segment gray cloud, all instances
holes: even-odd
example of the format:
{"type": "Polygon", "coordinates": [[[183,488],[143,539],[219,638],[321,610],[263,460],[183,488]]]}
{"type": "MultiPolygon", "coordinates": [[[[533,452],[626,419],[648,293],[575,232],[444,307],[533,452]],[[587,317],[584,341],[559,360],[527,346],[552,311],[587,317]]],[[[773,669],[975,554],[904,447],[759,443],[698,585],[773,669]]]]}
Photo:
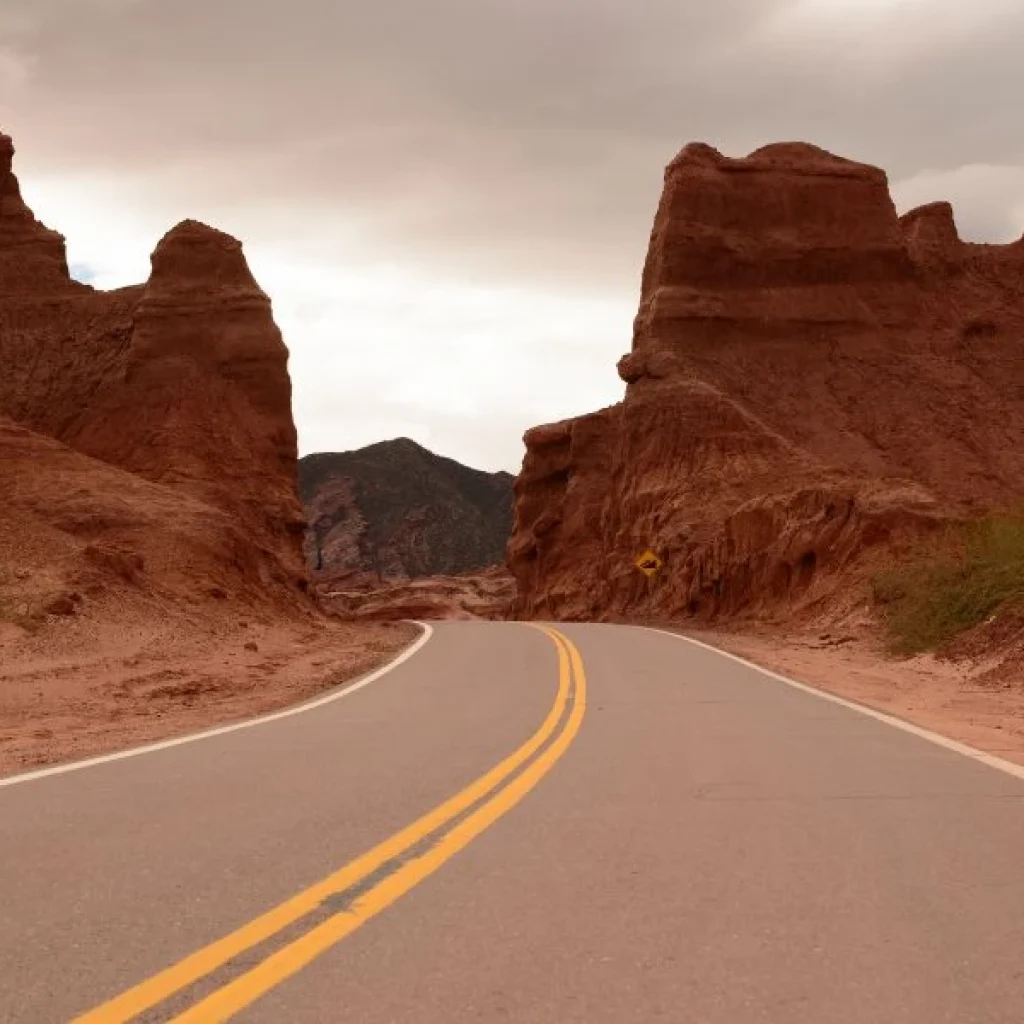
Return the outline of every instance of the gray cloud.
{"type": "Polygon", "coordinates": [[[1005,243],[1020,239],[1024,225],[1024,166],[968,164],[948,171],[924,171],[894,183],[892,190],[897,204],[904,209],[939,200],[947,200],[955,206],[958,234],[966,240],[1005,243]]]}
{"type": "Polygon", "coordinates": [[[171,194],[204,191],[231,203],[243,199],[320,205],[324,218],[355,225],[368,257],[422,259],[479,274],[561,277],[570,285],[631,286],[635,279],[664,165],[682,142],[699,137],[739,154],[773,139],[803,137],[851,156],[883,164],[896,179],[973,163],[1024,164],[1024,138],[1013,131],[1024,80],[1017,42],[1024,36],[1024,8],[1001,0],[864,3],[809,4],[796,0],[727,0],[689,5],[675,0],[520,0],[509,2],[393,0],[374,4],[313,0],[253,4],[243,0],[13,0],[4,52],[21,55],[24,83],[13,121],[29,137],[42,136],[48,154],[155,176],[171,194]]]}
{"type": "MultiPolygon", "coordinates": [[[[964,235],[999,242],[1024,232],[1024,136],[1015,130],[1024,88],[1024,7],[1016,0],[588,0],[162,0],[5,0],[0,15],[0,118],[16,136],[25,180],[65,173],[90,184],[86,204],[105,176],[145,211],[146,226],[194,214],[243,235],[255,259],[272,250],[342,276],[356,267],[401,267],[425,282],[541,289],[585,302],[633,303],[663,167],[685,141],[703,139],[734,155],[775,140],[804,139],[888,169],[900,208],[944,196],[954,200],[964,235]]],[[[573,381],[585,377],[589,362],[629,346],[625,315],[574,347],[527,300],[509,315],[506,333],[547,341],[539,349],[573,381]]],[[[361,353],[367,372],[421,352],[415,337],[398,344],[394,296],[360,307],[361,353]]],[[[314,374],[328,342],[306,325],[336,314],[343,325],[351,310],[325,287],[293,307],[288,336],[302,373],[314,374]]],[[[508,421],[528,425],[532,369],[519,366],[508,378],[508,421]]],[[[608,362],[604,390],[569,386],[565,412],[612,398],[620,386],[608,362]]],[[[329,412],[313,398],[318,382],[297,376],[297,391],[318,439],[328,431],[329,412]]],[[[475,329],[452,321],[451,344],[469,350],[485,344],[475,329]]],[[[510,360],[504,341],[491,343],[488,358],[510,360]]],[[[100,266],[102,245],[75,257],[100,266]]],[[[550,390],[542,403],[547,416],[557,414],[550,390]]],[[[457,423],[439,405],[434,422],[457,423]]],[[[433,323],[430,338],[443,338],[448,327],[433,323]]],[[[412,331],[418,314],[405,311],[403,323],[412,331]]]]}

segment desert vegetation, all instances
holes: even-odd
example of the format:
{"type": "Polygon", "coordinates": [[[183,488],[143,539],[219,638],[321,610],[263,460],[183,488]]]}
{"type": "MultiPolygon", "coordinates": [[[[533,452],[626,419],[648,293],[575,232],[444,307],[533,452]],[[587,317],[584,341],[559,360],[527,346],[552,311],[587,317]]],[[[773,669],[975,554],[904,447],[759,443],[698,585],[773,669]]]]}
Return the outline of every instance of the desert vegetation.
{"type": "Polygon", "coordinates": [[[940,650],[957,636],[1024,599],[1024,510],[993,515],[951,529],[919,547],[912,556],[874,575],[873,594],[886,624],[894,653],[909,654],[940,650]]]}

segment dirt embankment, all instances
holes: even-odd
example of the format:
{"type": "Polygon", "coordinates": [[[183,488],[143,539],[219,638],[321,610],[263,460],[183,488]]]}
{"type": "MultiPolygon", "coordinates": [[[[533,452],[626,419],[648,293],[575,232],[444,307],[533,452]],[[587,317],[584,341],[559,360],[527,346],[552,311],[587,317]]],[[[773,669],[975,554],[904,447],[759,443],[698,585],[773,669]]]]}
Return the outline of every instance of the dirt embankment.
{"type": "Polygon", "coordinates": [[[0,777],[53,763],[79,759],[244,719],[300,703],[365,674],[390,659],[415,640],[420,630],[410,623],[312,623],[304,628],[276,619],[254,619],[214,624],[186,617],[160,625],[150,621],[107,621],[99,625],[79,617],[54,617],[35,633],[0,633],[0,777]]]}

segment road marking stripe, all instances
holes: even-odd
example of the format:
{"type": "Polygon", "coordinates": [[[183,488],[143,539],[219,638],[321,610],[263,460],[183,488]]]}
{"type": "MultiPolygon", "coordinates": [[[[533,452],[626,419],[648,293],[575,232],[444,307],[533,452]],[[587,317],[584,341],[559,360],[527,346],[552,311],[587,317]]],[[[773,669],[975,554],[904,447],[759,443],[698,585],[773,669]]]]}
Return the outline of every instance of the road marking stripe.
{"type": "Polygon", "coordinates": [[[481,799],[532,756],[553,734],[561,718],[570,687],[569,670],[563,668],[564,654],[559,647],[559,685],[553,705],[538,730],[520,748],[463,790],[397,833],[332,874],[230,933],[98,1007],[74,1019],[71,1024],[116,1024],[127,1021],[211,973],[239,955],[273,936],[319,906],[326,898],[347,889],[481,799]]]}
{"type": "Polygon", "coordinates": [[[306,966],[385,909],[432,874],[486,829],[520,802],[554,766],[571,744],[581,725],[586,706],[586,684],[581,659],[570,641],[556,630],[543,629],[555,642],[559,654],[560,676],[568,677],[570,663],[576,686],[575,696],[569,717],[559,735],[523,772],[504,787],[491,799],[458,824],[424,855],[406,863],[363,895],[348,909],[332,916],[172,1020],[169,1024],[204,1024],[226,1021],[306,966]]]}
{"type": "Polygon", "coordinates": [[[649,631],[663,634],[713,652],[803,692],[862,714],[964,756],[1019,779],[1024,780],[1024,766],[1011,762],[876,709],[794,680],[741,657],[681,634],[652,627],[639,627],[649,631]]]}
{"type": "Polygon", "coordinates": [[[223,726],[101,756],[54,766],[0,779],[0,788],[76,771],[102,764],[151,753],[261,725],[307,712],[349,696],[378,680],[409,659],[427,643],[433,634],[433,628],[427,623],[408,619],[423,630],[422,635],[411,645],[382,667],[351,684],[343,684],[328,694],[291,708],[223,726]]]}

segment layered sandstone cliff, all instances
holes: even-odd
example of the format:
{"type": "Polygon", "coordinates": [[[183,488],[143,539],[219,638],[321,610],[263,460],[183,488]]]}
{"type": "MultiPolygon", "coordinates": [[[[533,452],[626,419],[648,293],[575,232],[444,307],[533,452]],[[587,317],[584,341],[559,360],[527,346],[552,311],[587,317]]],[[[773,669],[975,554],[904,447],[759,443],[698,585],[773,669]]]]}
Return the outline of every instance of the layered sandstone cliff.
{"type": "Polygon", "coordinates": [[[519,615],[583,618],[708,616],[790,608],[830,598],[846,571],[873,549],[902,542],[935,524],[1024,498],[1024,240],[1005,247],[961,242],[948,204],[935,204],[898,217],[881,170],[796,143],[768,146],[743,159],[729,159],[707,145],[688,145],[668,167],[644,269],[632,350],[618,365],[627,387],[624,402],[600,412],[526,433],[527,454],[516,487],[516,526],[507,557],[518,584],[519,615]],[[649,547],[665,562],[650,580],[634,568],[634,559],[649,547]]]}
{"type": "Polygon", "coordinates": [[[164,236],[152,256],[152,274],[145,285],[103,293],[70,279],[62,237],[39,223],[24,203],[12,168],[13,144],[0,135],[0,419],[0,486],[5,504],[0,517],[0,553],[6,578],[93,580],[97,549],[121,553],[138,571],[111,572],[110,579],[153,595],[198,602],[207,593],[261,603],[299,605],[307,582],[300,548],[304,521],[297,493],[297,455],[285,345],[271,315],[270,303],[249,272],[239,241],[199,223],[186,221],[164,236]],[[55,569],[47,563],[47,551],[61,564],[55,569]]]}

